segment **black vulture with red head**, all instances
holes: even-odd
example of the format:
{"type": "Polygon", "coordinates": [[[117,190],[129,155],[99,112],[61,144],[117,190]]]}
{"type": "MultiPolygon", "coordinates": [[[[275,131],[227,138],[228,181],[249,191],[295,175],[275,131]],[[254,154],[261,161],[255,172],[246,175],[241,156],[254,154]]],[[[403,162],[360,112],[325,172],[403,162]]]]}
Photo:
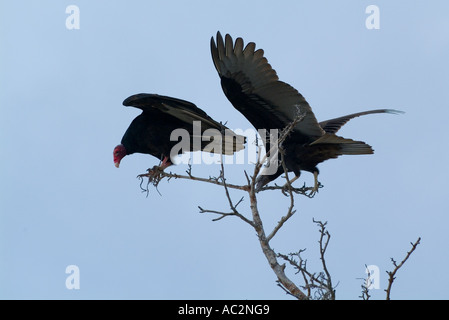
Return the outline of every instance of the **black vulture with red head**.
{"type": "MultiPolygon", "coordinates": [[[[296,123],[282,145],[284,152],[284,162],[288,172],[293,172],[298,178],[302,170],[310,172],[314,174],[315,181],[312,193],[317,192],[319,184],[317,178],[319,172],[317,165],[323,161],[343,155],[352,155],[373,154],[373,148],[364,142],[345,138],[336,135],[338,130],[351,119],[363,115],[379,113],[397,113],[401,111],[386,109],[371,110],[352,114],[321,122],[318,122],[310,106],[303,96],[294,88],[288,84],[279,80],[276,72],[268,62],[262,49],[256,50],[255,42],[250,42],[245,47],[242,38],[237,38],[234,42],[230,35],[226,35],[224,41],[219,31],[215,39],[211,37],[211,50],[213,62],[221,80],[221,85],[225,95],[235,108],[244,115],[257,130],[262,129],[268,130],[275,129],[282,130],[301,116],[301,120],[296,123]]],[[[256,187],[258,191],[264,186],[284,173],[283,167],[279,163],[277,169],[273,174],[262,174],[258,178],[256,187]]],[[[269,136],[263,138],[267,152],[271,149],[269,136]]]]}
{"type": "Polygon", "coordinates": [[[171,97],[154,94],[141,93],[131,96],[124,100],[123,105],[137,107],[143,112],[133,120],[123,136],[120,144],[116,146],[113,152],[114,166],[119,167],[121,160],[127,155],[135,153],[149,154],[161,160],[160,169],[164,169],[174,163],[172,157],[184,152],[203,151],[218,154],[231,155],[235,152],[244,149],[245,138],[235,133],[222,124],[214,120],[203,111],[191,102],[171,97]],[[183,148],[173,148],[180,143],[177,133],[171,139],[172,133],[177,129],[185,130],[189,139],[183,148]]]}

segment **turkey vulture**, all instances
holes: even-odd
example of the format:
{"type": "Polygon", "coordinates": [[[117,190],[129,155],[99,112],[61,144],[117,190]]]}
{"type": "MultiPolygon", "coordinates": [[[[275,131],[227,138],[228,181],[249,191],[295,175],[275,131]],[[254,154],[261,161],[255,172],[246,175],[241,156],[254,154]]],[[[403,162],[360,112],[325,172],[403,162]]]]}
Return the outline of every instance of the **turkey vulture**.
{"type": "MultiPolygon", "coordinates": [[[[318,189],[318,182],[317,177],[319,172],[317,165],[323,161],[343,155],[372,154],[373,148],[364,142],[340,137],[335,134],[343,125],[351,119],[358,116],[377,113],[396,113],[400,111],[385,109],[374,110],[356,113],[325,121],[319,123],[306,100],[297,90],[288,84],[279,80],[276,72],[268,62],[262,49],[255,50],[256,44],[250,41],[245,47],[242,38],[237,38],[235,43],[228,33],[223,41],[221,33],[217,32],[216,41],[211,37],[211,50],[213,62],[221,80],[221,85],[225,95],[235,108],[244,115],[257,130],[283,129],[294,122],[298,115],[302,114],[302,120],[295,124],[282,145],[284,152],[284,162],[288,172],[293,171],[297,179],[303,169],[314,174],[314,182],[313,195],[318,189]]],[[[263,186],[279,177],[285,170],[278,163],[277,170],[274,174],[262,174],[257,178],[256,190],[260,191],[263,186]]],[[[266,150],[270,150],[268,137],[263,137],[266,150]]]]}
{"type": "MultiPolygon", "coordinates": [[[[141,153],[153,155],[162,161],[160,166],[162,170],[173,164],[171,157],[171,150],[179,143],[170,139],[172,132],[176,129],[184,129],[188,136],[188,145],[184,145],[184,149],[176,148],[174,156],[183,152],[196,151],[207,151],[213,153],[230,155],[244,148],[245,138],[236,134],[220,123],[215,121],[193,103],[179,99],[155,94],[147,94],[143,93],[130,96],[122,102],[124,106],[131,106],[141,109],[142,113],[134,119],[126,131],[119,145],[114,148],[113,155],[115,166],[119,167],[122,158],[133,153],[141,153]]],[[[174,139],[178,139],[179,135],[175,135],[174,139]]]]}

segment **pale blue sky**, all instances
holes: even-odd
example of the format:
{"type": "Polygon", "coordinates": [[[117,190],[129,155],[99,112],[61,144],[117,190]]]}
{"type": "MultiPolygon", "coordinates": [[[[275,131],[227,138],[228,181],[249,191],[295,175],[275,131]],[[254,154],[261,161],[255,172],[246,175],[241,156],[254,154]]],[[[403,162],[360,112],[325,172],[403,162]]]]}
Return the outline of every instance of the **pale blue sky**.
{"type": "MultiPolygon", "coordinates": [[[[319,121],[373,108],[391,108],[406,111],[404,115],[373,115],[351,121],[340,132],[343,137],[366,141],[376,150],[373,156],[348,156],[320,164],[322,189],[314,199],[296,196],[297,214],[272,241],[273,248],[286,254],[305,247],[310,269],[319,265],[317,229],[311,218],[327,221],[332,238],[326,258],[340,299],[358,299],[365,264],[380,266],[381,289],[371,291],[374,299],[383,299],[387,280],[385,271],[392,269],[390,257],[401,260],[413,241],[422,236],[422,243],[399,273],[391,294],[394,299],[448,299],[449,231],[447,127],[449,92],[449,3],[445,1],[232,1],[216,3],[209,1],[5,1],[0,4],[0,139],[2,154],[0,174],[0,299],[29,299],[279,299],[290,298],[274,284],[276,279],[262,253],[254,231],[238,219],[229,218],[212,223],[213,216],[198,213],[197,207],[228,211],[222,188],[188,181],[161,182],[160,195],[153,189],[147,198],[140,190],[136,175],[159,162],[146,154],[125,157],[119,170],[113,166],[112,151],[139,110],[120,105],[131,94],[143,92],[163,94],[192,101],[218,121],[227,121],[229,128],[252,128],[245,118],[232,107],[223,94],[210,55],[209,40],[219,30],[258,44],[281,79],[293,85],[308,99],[319,121]],[[367,30],[365,8],[373,3],[380,8],[380,30],[367,30]],[[66,30],[66,6],[74,4],[80,8],[80,30],[66,30]],[[81,273],[79,291],[65,288],[67,265],[78,265],[81,273]]],[[[261,213],[268,230],[286,212],[290,201],[282,196],[268,191],[259,196],[261,213]]],[[[228,182],[244,183],[244,170],[253,170],[251,165],[227,165],[228,182]]],[[[218,174],[219,166],[197,165],[192,173],[204,176],[218,174]]],[[[304,172],[297,185],[313,183],[313,175],[304,172]]],[[[243,214],[250,214],[247,197],[241,205],[243,214]]],[[[182,173],[188,168],[182,164],[171,171],[182,173]]],[[[245,194],[232,192],[235,201],[245,194]]]]}

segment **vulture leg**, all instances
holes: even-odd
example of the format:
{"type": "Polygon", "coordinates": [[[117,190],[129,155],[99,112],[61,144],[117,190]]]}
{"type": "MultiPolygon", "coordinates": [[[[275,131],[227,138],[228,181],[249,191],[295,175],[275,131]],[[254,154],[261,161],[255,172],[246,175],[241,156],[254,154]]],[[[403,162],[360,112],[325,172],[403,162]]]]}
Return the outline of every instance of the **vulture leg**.
{"type": "Polygon", "coordinates": [[[320,185],[317,178],[318,178],[318,171],[315,171],[313,172],[314,176],[314,186],[309,195],[309,197],[313,197],[318,191],[319,189],[319,185],[320,185]]]}
{"type": "Polygon", "coordinates": [[[164,157],[159,167],[163,170],[169,166],[172,165],[172,164],[169,157],[165,156],[164,157]]]}
{"type": "Polygon", "coordinates": [[[172,164],[169,157],[165,156],[163,156],[163,158],[160,164],[158,165],[153,166],[153,168],[147,170],[148,172],[147,174],[141,175],[148,177],[150,181],[151,182],[156,186],[162,178],[162,177],[161,173],[168,167],[172,165],[172,164]]]}
{"type": "Polygon", "coordinates": [[[168,167],[172,165],[172,164],[169,157],[165,156],[163,156],[163,158],[159,165],[152,166],[154,167],[150,169],[148,169],[148,172],[154,174],[154,175],[158,175],[168,167]]]}

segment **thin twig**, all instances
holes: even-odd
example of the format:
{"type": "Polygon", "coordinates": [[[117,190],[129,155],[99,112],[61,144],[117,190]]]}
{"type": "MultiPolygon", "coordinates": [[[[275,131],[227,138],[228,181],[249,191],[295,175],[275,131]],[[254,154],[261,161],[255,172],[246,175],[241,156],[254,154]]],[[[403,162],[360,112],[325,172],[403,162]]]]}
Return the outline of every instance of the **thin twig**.
{"type": "MultiPolygon", "coordinates": [[[[285,140],[293,130],[296,125],[303,120],[306,114],[304,113],[299,113],[295,119],[291,122],[284,128],[282,130],[275,144],[272,145],[268,151],[267,149],[264,156],[260,159],[260,147],[258,150],[259,157],[256,163],[257,172],[257,176],[260,169],[265,161],[273,156],[273,151],[278,151],[281,146],[285,140]]],[[[268,144],[267,136],[262,137],[265,143],[266,148],[268,144]]],[[[274,156],[276,156],[277,152],[274,152],[274,156]]],[[[270,140],[270,146],[272,143],[270,138],[270,140]]]]}
{"type": "Polygon", "coordinates": [[[223,157],[221,159],[221,169],[219,177],[214,181],[218,183],[220,179],[224,188],[227,200],[232,211],[231,213],[227,213],[213,210],[207,210],[200,207],[197,207],[200,209],[200,213],[212,213],[222,215],[218,218],[212,220],[217,221],[229,216],[236,216],[240,218],[242,220],[254,227],[254,222],[248,219],[240,213],[238,212],[237,208],[240,203],[244,200],[243,196],[234,206],[234,204],[230,196],[230,194],[228,188],[228,184],[226,183],[223,157]]]}
{"type": "Polygon", "coordinates": [[[327,222],[325,222],[317,221],[313,219],[313,222],[317,223],[320,227],[320,238],[319,242],[320,250],[320,258],[322,262],[322,264],[323,270],[326,275],[327,288],[332,300],[335,300],[335,291],[333,287],[332,282],[331,276],[328,270],[325,258],[325,253],[327,249],[330,239],[330,234],[326,229],[325,225],[326,227],[327,222]]]}
{"type": "MultiPolygon", "coordinates": [[[[240,219],[254,227],[254,226],[253,222],[241,214],[237,212],[231,212],[227,213],[219,211],[214,210],[204,209],[202,207],[198,206],[200,213],[211,213],[220,215],[220,217],[211,220],[213,221],[217,221],[223,219],[224,217],[231,216],[236,216],[240,218],[240,219]]],[[[240,201],[234,206],[238,207],[236,206],[242,201],[240,201]]],[[[244,198],[240,199],[243,200],[243,199],[244,198]]]]}
{"type": "Polygon", "coordinates": [[[395,280],[395,276],[397,272],[403,265],[408,259],[410,256],[415,250],[420,243],[421,239],[420,236],[415,243],[411,243],[412,247],[410,251],[408,251],[404,259],[398,264],[396,262],[393,258],[391,258],[392,262],[395,267],[393,271],[392,272],[386,271],[389,276],[388,285],[387,289],[385,289],[386,293],[386,300],[390,300],[391,289],[394,281],[395,280]]]}
{"type": "Polygon", "coordinates": [[[286,221],[292,217],[296,211],[297,210],[293,210],[294,206],[294,199],[293,195],[292,188],[288,175],[288,171],[285,164],[284,159],[284,152],[283,148],[280,148],[281,162],[283,167],[287,182],[287,186],[290,198],[290,205],[288,209],[287,214],[281,218],[281,219],[276,226],[268,236],[266,241],[270,241],[276,234],[279,231],[286,221]]]}
{"type": "Polygon", "coordinates": [[[236,208],[239,203],[243,201],[243,196],[237,204],[235,207],[230,196],[228,188],[224,174],[223,156],[221,156],[221,170],[219,178],[221,179],[223,186],[225,190],[226,196],[228,200],[230,207],[233,211],[233,212],[237,214],[238,212],[236,208]]]}
{"type": "Polygon", "coordinates": [[[371,271],[369,270],[367,265],[365,265],[367,276],[366,280],[362,278],[363,282],[361,286],[362,290],[362,294],[358,297],[364,300],[369,300],[371,296],[369,293],[369,288],[371,284],[371,271]]]}

